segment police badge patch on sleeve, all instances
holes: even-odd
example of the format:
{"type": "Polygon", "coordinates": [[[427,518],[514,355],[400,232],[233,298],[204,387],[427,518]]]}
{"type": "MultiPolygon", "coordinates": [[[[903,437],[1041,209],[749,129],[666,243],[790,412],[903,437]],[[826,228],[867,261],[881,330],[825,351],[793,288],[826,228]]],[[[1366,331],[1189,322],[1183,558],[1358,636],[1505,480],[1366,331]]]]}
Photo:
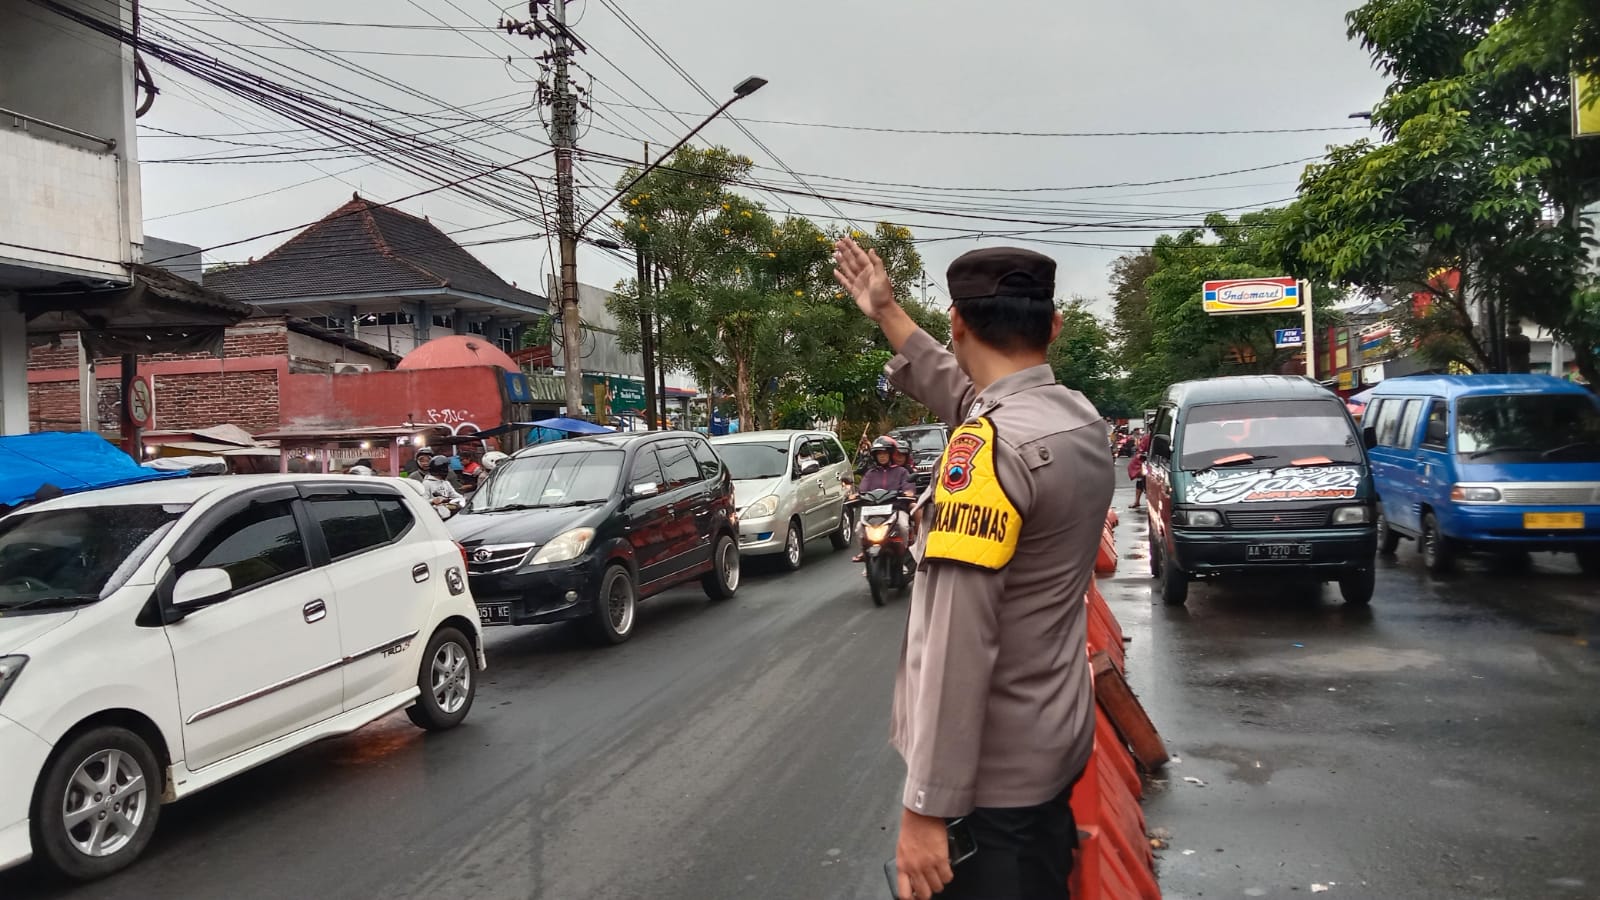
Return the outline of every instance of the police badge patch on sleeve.
{"type": "Polygon", "coordinates": [[[1015,553],[1022,523],[1020,514],[1000,484],[994,460],[995,431],[991,420],[983,418],[960,427],[952,436],[941,459],[934,494],[934,504],[924,558],[949,560],[992,570],[1003,568],[1015,553]]]}

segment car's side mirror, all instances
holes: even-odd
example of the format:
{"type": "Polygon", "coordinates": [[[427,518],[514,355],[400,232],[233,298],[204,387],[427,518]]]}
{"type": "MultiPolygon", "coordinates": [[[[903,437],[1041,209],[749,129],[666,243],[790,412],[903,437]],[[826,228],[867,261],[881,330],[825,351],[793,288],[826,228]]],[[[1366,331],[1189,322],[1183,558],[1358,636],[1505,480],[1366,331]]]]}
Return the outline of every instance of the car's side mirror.
{"type": "Polygon", "coordinates": [[[231,576],[226,570],[219,568],[202,568],[189,571],[181,576],[173,587],[172,598],[172,607],[181,610],[190,611],[217,601],[227,596],[233,589],[231,576]]]}
{"type": "Polygon", "coordinates": [[[820,464],[814,459],[807,458],[799,461],[797,477],[802,477],[814,474],[820,470],[820,464]]]}
{"type": "Polygon", "coordinates": [[[1156,435],[1152,438],[1151,445],[1151,455],[1154,457],[1159,457],[1163,458],[1170,457],[1172,449],[1170,436],[1164,435],[1156,435]]]}
{"type": "Polygon", "coordinates": [[[1374,449],[1378,444],[1376,428],[1371,426],[1362,428],[1362,439],[1364,447],[1368,450],[1374,449]]]}
{"type": "Polygon", "coordinates": [[[651,482],[641,482],[631,486],[628,493],[629,499],[641,499],[655,496],[660,493],[660,488],[659,484],[651,482]]]}

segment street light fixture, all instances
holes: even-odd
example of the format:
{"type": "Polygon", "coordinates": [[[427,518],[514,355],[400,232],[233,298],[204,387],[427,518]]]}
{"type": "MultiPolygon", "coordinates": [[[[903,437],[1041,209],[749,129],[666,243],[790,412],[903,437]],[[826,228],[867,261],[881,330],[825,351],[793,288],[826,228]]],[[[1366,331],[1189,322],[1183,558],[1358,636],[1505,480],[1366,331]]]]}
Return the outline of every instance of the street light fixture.
{"type": "Polygon", "coordinates": [[[583,384],[581,366],[581,353],[574,336],[579,334],[581,323],[577,303],[576,244],[588,226],[608,208],[737,101],[749,96],[767,84],[766,79],[751,75],[734,87],[734,94],[652,163],[648,164],[632,179],[612,196],[596,207],[592,214],[574,229],[572,233],[562,235],[562,329],[564,337],[563,354],[565,393],[569,416],[580,416],[582,410],[583,384]]]}
{"type": "Polygon", "coordinates": [[[752,76],[740,82],[734,89],[734,96],[726,101],[668,149],[659,155],[656,161],[647,165],[632,179],[607,200],[597,206],[591,214],[576,230],[580,234],[612,204],[620,199],[640,181],[666,161],[679,149],[736,102],[754,93],[768,83],[765,79],[756,76],[752,76]]]}

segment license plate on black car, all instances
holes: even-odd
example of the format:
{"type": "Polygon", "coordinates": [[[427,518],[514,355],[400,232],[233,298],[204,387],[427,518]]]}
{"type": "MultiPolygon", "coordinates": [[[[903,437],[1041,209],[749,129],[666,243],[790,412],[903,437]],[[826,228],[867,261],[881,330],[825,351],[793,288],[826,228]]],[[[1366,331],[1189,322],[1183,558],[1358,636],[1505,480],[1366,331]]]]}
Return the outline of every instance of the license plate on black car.
{"type": "Polygon", "coordinates": [[[511,606],[510,602],[498,603],[477,604],[481,625],[485,626],[496,625],[509,625],[511,617],[511,606]]]}
{"type": "Polygon", "coordinates": [[[1308,543],[1287,543],[1283,544],[1258,544],[1246,545],[1246,561],[1281,561],[1285,562],[1308,561],[1312,558],[1312,546],[1308,543]]]}

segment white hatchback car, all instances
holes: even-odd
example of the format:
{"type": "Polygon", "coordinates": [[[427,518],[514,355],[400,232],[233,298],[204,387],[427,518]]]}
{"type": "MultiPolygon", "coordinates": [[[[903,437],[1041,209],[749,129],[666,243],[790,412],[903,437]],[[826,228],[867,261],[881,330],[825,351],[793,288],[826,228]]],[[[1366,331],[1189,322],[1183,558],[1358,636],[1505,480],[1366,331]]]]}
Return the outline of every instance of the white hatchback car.
{"type": "Polygon", "coordinates": [[[0,869],[34,857],[70,877],[90,880],[130,864],[150,841],[162,806],[321,738],[347,733],[401,708],[429,731],[454,727],[468,714],[484,659],[478,615],[466,582],[463,555],[415,485],[390,479],[313,476],[227,476],[152,482],[78,494],[28,507],[0,519],[0,812],[0,869]]]}

